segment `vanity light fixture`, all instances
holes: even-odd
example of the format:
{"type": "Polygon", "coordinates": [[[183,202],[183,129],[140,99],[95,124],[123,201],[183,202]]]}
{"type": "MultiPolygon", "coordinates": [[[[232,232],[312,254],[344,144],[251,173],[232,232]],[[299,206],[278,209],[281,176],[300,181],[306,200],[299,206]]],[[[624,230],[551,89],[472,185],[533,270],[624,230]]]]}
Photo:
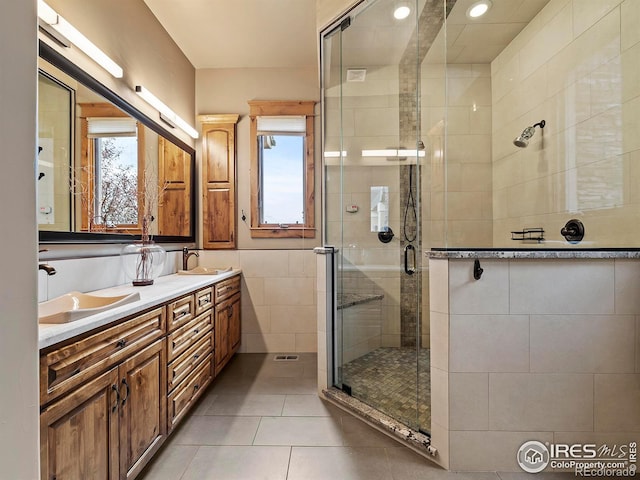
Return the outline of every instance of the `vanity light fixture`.
{"type": "Polygon", "coordinates": [[[199,137],[199,135],[197,131],[148,90],[144,86],[138,85],[134,87],[136,93],[159,112],[162,120],[168,123],[172,123],[190,136],[195,139],[199,137]]]}
{"type": "Polygon", "coordinates": [[[466,13],[469,18],[477,18],[483,15],[491,8],[492,4],[491,0],[482,0],[475,3],[470,6],[466,13]]]}
{"type": "Polygon", "coordinates": [[[67,39],[103,68],[116,78],[123,78],[123,69],[73,26],[42,0],[38,0],[38,16],[43,29],[59,43],[65,45],[63,40],[67,39]],[[50,32],[49,27],[59,35],[50,32]]]}

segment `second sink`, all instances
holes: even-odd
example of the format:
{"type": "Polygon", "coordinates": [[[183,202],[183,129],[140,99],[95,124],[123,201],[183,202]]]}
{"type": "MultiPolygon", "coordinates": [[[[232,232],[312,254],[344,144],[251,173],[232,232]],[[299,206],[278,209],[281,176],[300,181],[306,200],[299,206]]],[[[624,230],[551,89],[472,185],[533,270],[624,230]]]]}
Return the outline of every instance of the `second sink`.
{"type": "Polygon", "coordinates": [[[81,292],[74,291],[48,301],[38,304],[38,312],[39,323],[50,324],[68,323],[118,306],[134,302],[140,299],[140,294],[136,292],[126,295],[111,297],[106,297],[80,293],[81,292]]]}

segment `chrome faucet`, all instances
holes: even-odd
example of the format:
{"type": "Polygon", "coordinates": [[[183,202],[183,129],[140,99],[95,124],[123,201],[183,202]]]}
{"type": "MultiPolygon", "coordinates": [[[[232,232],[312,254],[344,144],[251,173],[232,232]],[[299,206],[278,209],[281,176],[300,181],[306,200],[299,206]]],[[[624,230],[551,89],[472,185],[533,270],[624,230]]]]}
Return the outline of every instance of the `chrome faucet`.
{"type": "Polygon", "coordinates": [[[194,256],[199,257],[199,252],[195,251],[190,252],[188,248],[184,246],[183,251],[183,270],[188,270],[188,261],[191,256],[194,256]]]}
{"type": "Polygon", "coordinates": [[[55,275],[56,273],[56,269],[48,264],[44,264],[40,263],[38,266],[39,271],[40,270],[44,270],[47,274],[48,276],[55,275]]]}

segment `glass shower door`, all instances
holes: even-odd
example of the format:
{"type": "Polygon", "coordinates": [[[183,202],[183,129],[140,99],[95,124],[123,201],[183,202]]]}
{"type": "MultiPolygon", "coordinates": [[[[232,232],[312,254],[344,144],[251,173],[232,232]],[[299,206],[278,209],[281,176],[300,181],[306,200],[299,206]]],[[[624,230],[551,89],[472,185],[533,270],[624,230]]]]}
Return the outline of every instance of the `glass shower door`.
{"type": "Polygon", "coordinates": [[[377,0],[354,12],[323,39],[324,149],[325,181],[325,243],[338,248],[337,283],[337,330],[334,336],[334,360],[338,366],[333,384],[363,402],[417,430],[424,429],[425,420],[419,420],[419,405],[426,402],[419,397],[418,356],[421,340],[422,306],[420,177],[424,151],[419,140],[419,124],[417,46],[418,1],[412,2],[409,16],[403,19],[394,18],[394,1],[377,0]]]}

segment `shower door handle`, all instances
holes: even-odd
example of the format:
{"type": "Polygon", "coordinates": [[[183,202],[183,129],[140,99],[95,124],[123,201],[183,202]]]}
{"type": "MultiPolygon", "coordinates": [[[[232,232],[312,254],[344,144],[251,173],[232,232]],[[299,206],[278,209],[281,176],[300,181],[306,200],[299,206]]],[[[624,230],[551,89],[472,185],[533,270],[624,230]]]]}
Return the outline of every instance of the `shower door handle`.
{"type": "Polygon", "coordinates": [[[404,268],[405,272],[409,275],[413,275],[416,271],[416,249],[412,244],[408,244],[404,249],[404,268]],[[413,266],[409,267],[409,254],[410,250],[412,255],[412,265],[413,266]]]}

